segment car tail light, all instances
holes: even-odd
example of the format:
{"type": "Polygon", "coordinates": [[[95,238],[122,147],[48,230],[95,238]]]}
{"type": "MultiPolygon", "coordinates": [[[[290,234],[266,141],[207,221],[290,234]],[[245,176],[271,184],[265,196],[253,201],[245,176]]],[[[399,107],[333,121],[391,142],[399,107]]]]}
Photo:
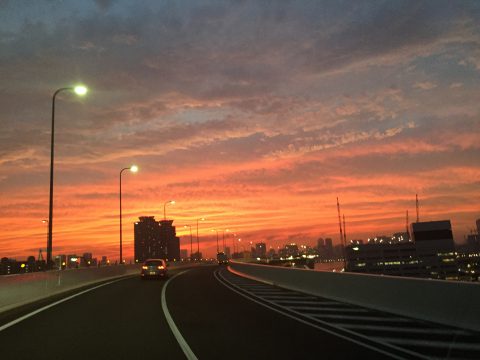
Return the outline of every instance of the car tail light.
{"type": "Polygon", "coordinates": [[[145,270],[149,268],[146,266],[142,266],[142,270],[143,269],[145,270]]]}
{"type": "Polygon", "coordinates": [[[158,266],[158,269],[164,269],[164,267],[165,266],[162,265],[158,266]]]}

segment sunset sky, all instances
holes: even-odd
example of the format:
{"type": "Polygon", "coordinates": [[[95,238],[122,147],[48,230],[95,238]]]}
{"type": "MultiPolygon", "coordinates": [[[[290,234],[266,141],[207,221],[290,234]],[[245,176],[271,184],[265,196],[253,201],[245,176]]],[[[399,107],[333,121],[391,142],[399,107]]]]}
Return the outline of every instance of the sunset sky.
{"type": "Polygon", "coordinates": [[[199,228],[201,252],[213,257],[215,248],[214,228],[234,230],[245,243],[263,241],[275,248],[289,242],[314,245],[318,237],[332,237],[339,244],[336,202],[337,195],[346,218],[347,239],[360,239],[405,230],[405,210],[415,219],[415,193],[420,197],[420,221],[451,219],[456,242],[462,242],[480,216],[480,1],[316,1],[147,1],[1,0],[0,13],[0,255],[21,259],[46,246],[49,186],[51,99],[54,90],[81,82],[91,90],[84,98],[64,91],[56,102],[55,182],[53,254],[90,252],[118,259],[119,170],[132,164],[140,166],[138,174],[123,173],[124,252],[128,261],[133,257],[133,223],[140,216],[163,218],[163,203],[174,198],[177,204],[167,206],[167,217],[173,219],[183,248],[190,248],[190,236],[183,226],[205,217],[199,228]]]}

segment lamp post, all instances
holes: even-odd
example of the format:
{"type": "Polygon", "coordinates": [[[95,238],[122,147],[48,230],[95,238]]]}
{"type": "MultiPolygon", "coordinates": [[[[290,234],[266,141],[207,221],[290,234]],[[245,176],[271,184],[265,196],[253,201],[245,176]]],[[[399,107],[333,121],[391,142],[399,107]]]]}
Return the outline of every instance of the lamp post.
{"type": "Polygon", "coordinates": [[[119,176],[119,209],[120,235],[120,240],[119,244],[120,248],[119,250],[120,260],[119,259],[120,264],[123,264],[122,242],[122,175],[123,171],[128,170],[129,170],[133,173],[135,173],[138,171],[138,167],[136,165],[132,165],[132,166],[125,168],[121,169],[119,176]]]}
{"type": "Polygon", "coordinates": [[[190,231],[191,248],[190,249],[190,259],[193,260],[192,256],[193,254],[193,239],[191,225],[185,225],[184,228],[185,228],[189,227],[190,231]]]}
{"type": "Polygon", "coordinates": [[[82,96],[86,94],[88,90],[85,86],[77,86],[75,87],[70,87],[60,88],[55,91],[52,97],[52,110],[51,133],[51,148],[50,171],[50,177],[49,200],[49,208],[48,229],[47,252],[47,259],[46,263],[47,269],[50,269],[52,264],[52,249],[53,215],[53,198],[54,156],[54,132],[55,110],[55,103],[56,97],[60,92],[65,91],[74,91],[78,95],[82,96]]]}
{"type": "MultiPolygon", "coordinates": [[[[48,229],[48,225],[49,221],[45,219],[43,219],[42,222],[43,224],[47,224],[47,246],[48,248],[49,234],[48,229]]],[[[45,268],[44,269],[45,271],[45,268]]]]}
{"type": "Polygon", "coordinates": [[[206,218],[201,218],[196,220],[197,239],[197,256],[201,257],[200,256],[199,247],[199,221],[204,221],[205,219],[206,218]]]}
{"type": "Polygon", "coordinates": [[[166,220],[166,205],[169,204],[173,204],[171,205],[175,204],[175,200],[170,200],[164,203],[164,220],[166,220]]]}
{"type": "Polygon", "coordinates": [[[225,232],[229,232],[229,229],[223,229],[222,232],[223,247],[223,251],[225,254],[226,249],[225,236],[225,232]]]}
{"type": "Polygon", "coordinates": [[[211,232],[215,231],[216,233],[216,239],[217,251],[217,255],[219,252],[219,246],[218,231],[220,230],[216,229],[214,229],[210,231],[213,231],[211,232]]]}

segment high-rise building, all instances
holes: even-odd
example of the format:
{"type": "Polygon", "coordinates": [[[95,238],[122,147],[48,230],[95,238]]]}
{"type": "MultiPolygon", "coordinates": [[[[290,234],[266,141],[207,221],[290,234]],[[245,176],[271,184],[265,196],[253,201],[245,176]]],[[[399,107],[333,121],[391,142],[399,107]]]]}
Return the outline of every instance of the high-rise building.
{"type": "Polygon", "coordinates": [[[139,218],[139,222],[135,222],[134,229],[134,250],[135,262],[142,262],[150,258],[156,258],[167,259],[167,248],[166,237],[161,237],[160,232],[160,226],[153,216],[143,216],[139,218]]]}
{"type": "Polygon", "coordinates": [[[255,244],[255,255],[256,257],[265,258],[266,256],[266,245],[264,242],[260,242],[255,244]]]}
{"type": "Polygon", "coordinates": [[[180,260],[180,239],[176,235],[176,229],[173,225],[173,220],[160,220],[159,225],[160,237],[161,241],[165,243],[167,248],[166,257],[167,260],[171,261],[180,260]]]}
{"type": "Polygon", "coordinates": [[[325,241],[325,256],[328,258],[332,258],[334,254],[333,247],[333,240],[330,238],[326,238],[325,241]]]}
{"type": "Polygon", "coordinates": [[[188,259],[188,253],[187,249],[180,249],[180,258],[184,260],[187,259],[188,259]]]}
{"type": "Polygon", "coordinates": [[[477,234],[480,235],[480,219],[478,219],[476,220],[477,234]]]}

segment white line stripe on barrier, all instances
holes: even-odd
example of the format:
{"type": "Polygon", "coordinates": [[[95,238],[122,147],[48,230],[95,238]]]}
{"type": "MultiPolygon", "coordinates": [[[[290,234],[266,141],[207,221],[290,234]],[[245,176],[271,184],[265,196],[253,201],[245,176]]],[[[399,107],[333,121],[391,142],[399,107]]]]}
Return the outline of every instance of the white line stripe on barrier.
{"type": "Polygon", "coordinates": [[[405,318],[382,317],[374,316],[358,316],[344,315],[338,314],[340,315],[320,314],[312,314],[308,316],[320,319],[326,318],[330,319],[349,320],[375,321],[386,322],[396,322],[409,323],[413,323],[413,321],[405,318]]]}
{"type": "Polygon", "coordinates": [[[366,309],[358,308],[359,309],[351,308],[341,308],[335,307],[311,306],[287,306],[291,309],[296,310],[305,310],[318,311],[319,313],[324,312],[336,312],[347,313],[345,312],[354,313],[369,313],[370,311],[366,309]]]}
{"type": "Polygon", "coordinates": [[[429,340],[404,339],[383,337],[372,337],[372,339],[377,339],[380,341],[387,341],[391,343],[399,344],[404,345],[422,346],[426,347],[439,348],[443,347],[446,348],[452,348],[466,350],[480,350],[480,344],[459,342],[451,342],[447,343],[439,341],[429,340]]]}
{"type": "Polygon", "coordinates": [[[33,316],[48,309],[81,295],[89,292],[104,286],[106,286],[119,281],[126,279],[128,277],[123,277],[125,278],[118,279],[105,283],[96,286],[82,291],[73,295],[67,297],[45,306],[38,309],[12,321],[1,326],[0,327],[0,332],[12,326],[33,316]]]}
{"type": "Polygon", "coordinates": [[[186,270],[177,274],[169,279],[165,284],[162,289],[161,298],[161,303],[164,314],[168,324],[172,332],[185,355],[189,360],[197,360],[196,356],[191,349],[186,341],[181,334],[172,317],[168,309],[166,299],[166,289],[169,283],[175,278],[185,273],[190,270],[186,270]]]}
{"type": "MultiPolygon", "coordinates": [[[[256,300],[252,296],[248,296],[239,291],[232,286],[218,271],[214,271],[214,277],[223,285],[233,291],[249,300],[254,302],[276,312],[281,314],[317,329],[349,341],[364,347],[378,352],[396,359],[406,359],[403,356],[396,354],[390,352],[365,343],[355,339],[331,330],[316,324],[301,319],[279,309],[273,307],[263,302],[256,300]]],[[[414,353],[413,355],[419,358],[424,359],[429,359],[423,355],[414,353]]],[[[397,349],[402,351],[406,353],[411,353],[407,350],[403,349],[397,349]]],[[[382,344],[392,348],[392,350],[396,348],[387,344],[382,343],[382,344]]]]}
{"type": "Polygon", "coordinates": [[[420,334],[424,334],[457,335],[469,335],[469,333],[465,331],[461,330],[453,330],[449,328],[443,329],[432,328],[406,327],[402,327],[382,325],[371,325],[340,323],[336,323],[336,325],[347,328],[351,329],[362,330],[369,330],[381,332],[394,332],[405,333],[412,334],[410,333],[420,334]]]}

